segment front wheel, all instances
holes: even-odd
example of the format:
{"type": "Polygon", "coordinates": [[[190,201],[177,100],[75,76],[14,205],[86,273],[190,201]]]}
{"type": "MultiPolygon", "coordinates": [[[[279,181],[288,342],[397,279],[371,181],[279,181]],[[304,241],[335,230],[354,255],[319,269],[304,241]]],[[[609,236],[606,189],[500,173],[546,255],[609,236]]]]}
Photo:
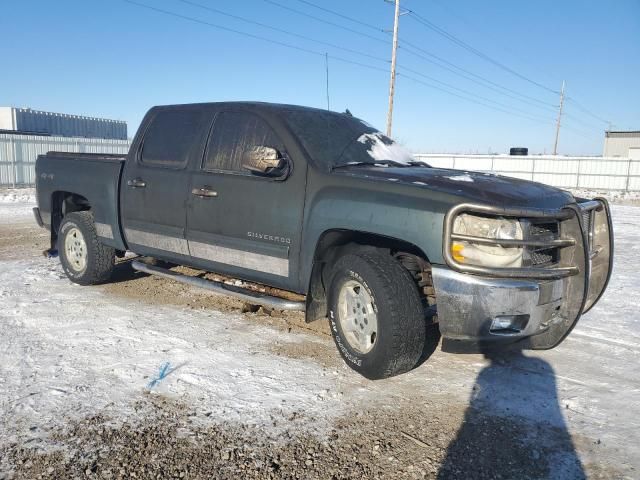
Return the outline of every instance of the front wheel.
{"type": "Polygon", "coordinates": [[[369,379],[380,379],[400,374],[410,370],[416,366],[422,354],[426,340],[424,311],[417,287],[409,272],[398,262],[387,254],[373,250],[364,250],[342,256],[333,267],[329,291],[329,316],[333,338],[341,355],[348,365],[369,379]]]}
{"type": "Polygon", "coordinates": [[[102,244],[97,236],[92,211],[80,211],[67,214],[61,223],[58,238],[58,252],[63,269],[70,280],[81,285],[91,285],[104,282],[109,279],[113,271],[115,262],[115,249],[102,244]]]}

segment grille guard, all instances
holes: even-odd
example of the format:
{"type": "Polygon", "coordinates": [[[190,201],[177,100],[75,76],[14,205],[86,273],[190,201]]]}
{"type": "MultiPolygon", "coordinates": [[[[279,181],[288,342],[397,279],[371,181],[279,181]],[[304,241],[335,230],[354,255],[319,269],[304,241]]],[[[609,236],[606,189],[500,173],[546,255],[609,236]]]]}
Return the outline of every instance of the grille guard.
{"type": "Polygon", "coordinates": [[[491,239],[466,235],[454,234],[453,227],[456,217],[462,213],[476,213],[495,216],[549,220],[566,220],[577,219],[581,229],[584,233],[583,219],[582,212],[605,211],[610,235],[609,244],[612,250],[613,243],[610,213],[608,203],[605,199],[600,198],[555,210],[504,208],[468,203],[458,205],[450,210],[445,217],[443,239],[443,256],[448,266],[454,270],[459,272],[503,278],[544,279],[554,279],[577,275],[582,272],[578,265],[565,265],[545,267],[496,268],[473,265],[466,265],[456,261],[451,252],[451,245],[453,240],[467,241],[481,244],[511,246],[523,246],[557,248],[577,247],[589,245],[589,235],[582,235],[582,238],[563,238],[547,241],[543,241],[532,239],[516,240],[510,239],[491,239]]]}
{"type": "MultiPolygon", "coordinates": [[[[525,279],[543,281],[563,279],[564,291],[560,319],[554,323],[544,332],[524,339],[519,342],[522,348],[541,349],[553,348],[569,334],[582,314],[590,310],[601,297],[609,282],[613,263],[613,230],[609,204],[605,198],[596,198],[553,210],[504,208],[473,204],[461,204],[451,209],[445,217],[443,247],[443,256],[450,269],[463,273],[498,278],[525,279]],[[494,268],[462,264],[456,261],[451,253],[452,240],[474,240],[466,236],[452,234],[455,217],[464,212],[524,219],[560,220],[559,238],[549,247],[559,249],[559,259],[558,263],[548,267],[494,268]],[[601,245],[593,245],[596,239],[601,245]]],[[[528,240],[503,240],[481,239],[486,244],[517,246],[538,246],[540,242],[528,240]]]]}

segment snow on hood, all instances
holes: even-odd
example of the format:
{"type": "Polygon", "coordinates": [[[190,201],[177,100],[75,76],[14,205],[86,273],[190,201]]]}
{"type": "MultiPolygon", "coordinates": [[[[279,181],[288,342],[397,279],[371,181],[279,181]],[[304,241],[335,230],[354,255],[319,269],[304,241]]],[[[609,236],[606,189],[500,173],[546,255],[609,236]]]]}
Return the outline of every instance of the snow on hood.
{"type": "Polygon", "coordinates": [[[445,178],[447,178],[454,181],[467,182],[474,182],[474,179],[467,173],[463,174],[454,176],[449,176],[445,178]]]}
{"type": "Polygon", "coordinates": [[[383,161],[387,160],[403,164],[409,164],[415,160],[409,151],[390,139],[380,132],[362,134],[356,141],[369,147],[368,152],[371,158],[377,161],[383,161]]]}

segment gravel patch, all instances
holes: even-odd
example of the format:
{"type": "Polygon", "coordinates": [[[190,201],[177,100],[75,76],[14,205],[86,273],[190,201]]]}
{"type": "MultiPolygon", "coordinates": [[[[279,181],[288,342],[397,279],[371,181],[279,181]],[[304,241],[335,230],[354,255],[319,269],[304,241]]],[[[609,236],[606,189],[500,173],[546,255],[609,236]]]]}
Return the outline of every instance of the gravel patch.
{"type": "MultiPolygon", "coordinates": [[[[95,478],[108,479],[139,478],[231,479],[244,478],[274,479],[380,478],[499,479],[582,478],[585,473],[566,433],[551,427],[546,428],[451,406],[436,409],[427,404],[428,415],[421,415],[422,407],[403,405],[403,410],[379,408],[370,411],[354,412],[338,420],[324,438],[287,429],[276,438],[269,436],[263,429],[239,424],[206,422],[207,411],[199,411],[161,395],[149,394],[135,405],[136,414],[123,423],[116,423],[106,415],[98,414],[50,431],[47,439],[20,445],[11,445],[1,450],[5,471],[4,478],[21,479],[95,478]],[[558,456],[567,475],[557,476],[558,456]],[[556,470],[550,471],[552,462],[556,470]]],[[[590,478],[621,478],[620,472],[591,470],[590,478]]],[[[274,418],[274,422],[290,423],[290,418],[274,418]]]]}

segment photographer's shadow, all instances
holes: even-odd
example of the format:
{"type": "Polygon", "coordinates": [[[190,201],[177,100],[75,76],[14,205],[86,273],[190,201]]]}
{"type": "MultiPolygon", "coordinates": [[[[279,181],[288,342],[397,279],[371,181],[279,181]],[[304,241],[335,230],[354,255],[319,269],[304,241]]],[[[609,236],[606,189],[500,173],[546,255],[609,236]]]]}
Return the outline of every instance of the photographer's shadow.
{"type": "Polygon", "coordinates": [[[584,479],[586,476],[563,417],[557,394],[555,373],[550,364],[541,358],[525,356],[520,349],[498,352],[484,349],[483,355],[491,362],[479,374],[474,385],[470,403],[461,426],[455,438],[449,445],[437,478],[442,479],[524,478],[563,479],[584,479]]]}

